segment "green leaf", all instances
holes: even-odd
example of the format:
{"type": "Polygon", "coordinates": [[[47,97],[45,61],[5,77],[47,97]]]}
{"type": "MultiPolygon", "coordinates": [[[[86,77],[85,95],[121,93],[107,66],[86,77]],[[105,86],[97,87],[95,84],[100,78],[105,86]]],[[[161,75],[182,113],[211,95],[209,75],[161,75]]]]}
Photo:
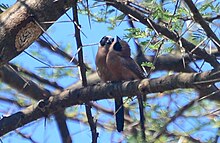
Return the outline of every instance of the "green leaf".
{"type": "Polygon", "coordinates": [[[1,3],[0,6],[0,13],[4,12],[5,10],[9,8],[9,5],[1,3]]]}
{"type": "Polygon", "coordinates": [[[155,69],[155,67],[152,62],[144,62],[140,65],[144,67],[149,67],[153,69],[155,69]]]}

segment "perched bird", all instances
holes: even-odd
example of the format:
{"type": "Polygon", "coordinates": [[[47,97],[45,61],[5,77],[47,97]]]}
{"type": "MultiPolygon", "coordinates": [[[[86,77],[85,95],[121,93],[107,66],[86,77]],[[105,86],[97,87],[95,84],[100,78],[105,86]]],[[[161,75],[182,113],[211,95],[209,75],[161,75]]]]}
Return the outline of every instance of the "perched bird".
{"type": "Polygon", "coordinates": [[[110,74],[108,67],[107,69],[106,60],[107,54],[109,50],[109,46],[110,46],[114,39],[110,36],[105,36],[100,40],[99,45],[98,51],[96,56],[96,60],[95,60],[97,72],[102,81],[106,82],[111,80],[111,72],[110,74]]]}
{"type": "MultiPolygon", "coordinates": [[[[131,56],[130,47],[126,41],[122,40],[117,36],[116,38],[108,48],[108,53],[106,59],[106,64],[111,74],[111,81],[131,80],[138,79],[142,79],[146,77],[144,73],[137,63],[129,56],[131,56]]],[[[145,132],[144,134],[145,129],[144,124],[145,119],[144,117],[143,100],[141,95],[137,95],[139,104],[140,115],[141,127],[143,132],[142,133],[143,138],[145,138],[145,132]]],[[[118,126],[119,124],[119,130],[123,130],[123,123],[122,119],[124,119],[123,115],[121,115],[122,111],[117,114],[116,112],[116,122],[118,126]]],[[[115,105],[116,111],[119,110],[119,112],[121,107],[123,110],[123,102],[122,98],[120,98],[115,100],[115,105]]]]}
{"type": "MultiPolygon", "coordinates": [[[[104,36],[101,40],[100,42],[98,51],[96,57],[96,62],[97,70],[98,74],[100,77],[104,82],[111,81],[119,81],[126,80],[141,79],[145,78],[145,75],[141,68],[139,67],[135,61],[131,58],[130,47],[127,42],[123,41],[119,37],[113,38],[109,36],[104,36]]],[[[120,97],[115,99],[116,124],[117,129],[119,132],[123,131],[124,125],[124,112],[123,99],[120,97]]],[[[144,124],[143,105],[142,97],[140,94],[138,97],[140,113],[141,126],[144,128],[144,124]]]]}
{"type": "Polygon", "coordinates": [[[116,37],[116,38],[108,48],[108,53],[106,59],[106,63],[107,67],[110,71],[112,74],[111,81],[131,80],[137,79],[141,79],[145,78],[145,74],[144,73],[137,63],[129,56],[131,56],[130,47],[127,42],[126,42],[118,37],[116,37]]]}
{"type": "MultiPolygon", "coordinates": [[[[106,82],[109,81],[119,81],[115,79],[112,74],[109,70],[106,63],[106,58],[109,51],[109,48],[114,41],[114,40],[115,39],[110,36],[104,36],[100,41],[95,63],[96,63],[97,72],[102,81],[106,82]]],[[[116,118],[116,123],[117,131],[121,132],[122,130],[123,132],[124,124],[124,113],[123,100],[120,98],[119,98],[115,104],[116,118]]]]}

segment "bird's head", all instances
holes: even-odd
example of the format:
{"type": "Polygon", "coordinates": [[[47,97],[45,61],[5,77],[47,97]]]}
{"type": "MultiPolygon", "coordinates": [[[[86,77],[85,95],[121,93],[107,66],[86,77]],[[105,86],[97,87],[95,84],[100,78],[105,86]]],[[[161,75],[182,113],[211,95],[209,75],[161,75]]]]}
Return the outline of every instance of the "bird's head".
{"type": "Polygon", "coordinates": [[[109,48],[109,50],[117,53],[122,56],[130,56],[130,47],[126,41],[122,40],[121,40],[117,35],[115,39],[114,37],[114,40],[111,44],[109,48]]]}
{"type": "Polygon", "coordinates": [[[102,38],[99,43],[99,47],[106,48],[104,49],[108,51],[110,46],[114,41],[114,38],[113,38],[110,36],[106,36],[102,37],[102,38]]]}

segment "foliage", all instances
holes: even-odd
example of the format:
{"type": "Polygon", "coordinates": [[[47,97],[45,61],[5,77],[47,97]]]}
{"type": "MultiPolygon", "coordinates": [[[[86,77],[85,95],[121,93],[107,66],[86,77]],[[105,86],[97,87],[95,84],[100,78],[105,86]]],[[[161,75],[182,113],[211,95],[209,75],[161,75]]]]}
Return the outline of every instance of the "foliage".
{"type": "MultiPolygon", "coordinates": [[[[205,99],[200,99],[200,94],[197,90],[185,89],[179,89],[174,91],[165,91],[162,93],[156,93],[147,95],[147,99],[145,105],[146,130],[147,142],[219,142],[219,128],[220,124],[219,115],[219,104],[212,100],[205,99]],[[186,106],[195,100],[194,104],[188,107],[186,106]]],[[[211,68],[207,62],[201,63],[201,58],[198,58],[189,51],[184,50],[181,44],[170,39],[162,33],[157,31],[155,27],[151,28],[142,24],[133,17],[128,18],[128,16],[111,6],[99,1],[90,1],[88,8],[85,1],[79,1],[78,6],[80,16],[88,16],[88,21],[91,20],[92,24],[100,25],[103,24],[107,25],[105,31],[114,31],[119,27],[123,32],[124,40],[127,40],[131,45],[133,38],[138,40],[138,45],[132,46],[132,50],[136,49],[140,46],[144,55],[149,58],[154,57],[157,61],[161,55],[171,55],[176,57],[180,56],[172,53],[181,53],[180,59],[184,58],[187,54],[189,62],[185,62],[189,66],[191,71],[209,71],[211,68]],[[129,20],[132,20],[134,27],[130,25],[126,27],[122,24],[127,24],[129,20]]],[[[192,13],[184,1],[174,0],[165,0],[161,1],[155,0],[133,0],[130,3],[133,8],[142,9],[143,15],[160,25],[177,34],[179,39],[183,38],[196,45],[200,45],[197,48],[211,52],[216,50],[216,47],[199,23],[196,23],[192,17],[192,13]]],[[[68,66],[74,66],[64,56],[60,55],[53,51],[42,50],[40,46],[35,46],[38,48],[31,48],[26,51],[40,61],[41,64],[27,65],[18,59],[11,61],[16,64],[47,80],[55,82],[65,89],[71,84],[79,81],[78,69],[73,67],[68,68],[68,66]],[[56,66],[63,66],[63,68],[53,68],[56,66]]],[[[219,18],[209,22],[208,19],[219,15],[220,7],[220,2],[209,0],[208,1],[196,2],[195,5],[205,20],[214,32],[219,38],[219,18]]],[[[20,97],[16,91],[12,90],[5,83],[0,83],[1,93],[6,94],[9,99],[14,99],[13,104],[5,99],[0,99],[6,106],[16,104],[16,111],[25,107],[31,104],[32,100],[27,100],[20,97]]],[[[112,115],[104,116],[108,114],[96,108],[92,110],[96,117],[99,127],[108,133],[113,135],[116,131],[113,129],[114,123],[114,119],[112,115]]],[[[66,114],[69,118],[68,121],[80,122],[87,125],[86,121],[85,110],[77,106],[66,109],[66,114]]],[[[121,132],[120,137],[128,142],[141,142],[141,132],[139,127],[127,125],[132,129],[127,128],[124,132],[125,136],[121,132]]],[[[155,77],[166,76],[172,73],[178,74],[180,71],[170,70],[165,70],[155,71],[155,61],[146,61],[141,63],[141,66],[151,69],[149,73],[151,78],[155,77]]],[[[126,99],[127,114],[133,122],[139,121],[139,113],[138,106],[135,99],[130,100],[126,99]]],[[[73,57],[78,54],[73,43],[67,44],[59,44],[59,48],[73,57]]],[[[40,85],[53,93],[56,88],[50,85],[41,82],[34,78],[28,76],[23,73],[22,76],[27,77],[40,85]]],[[[101,107],[113,109],[113,103],[111,99],[106,101],[101,101],[101,107]]],[[[95,69],[91,59],[91,52],[85,58],[92,70],[87,72],[92,74],[95,69]]],[[[7,4],[0,4],[0,14],[9,7],[7,4]]],[[[86,47],[82,47],[85,52],[89,51],[86,47]]],[[[0,108],[3,112],[2,113],[6,112],[6,108],[0,108]]],[[[97,31],[94,35],[98,35],[101,31],[97,31]]],[[[181,64],[186,61],[181,60],[181,64]]],[[[63,41],[62,36],[59,40],[63,41]]],[[[100,137],[103,135],[100,131],[100,137]]],[[[92,42],[97,42],[98,39],[92,42]]]]}
{"type": "Polygon", "coordinates": [[[9,9],[9,5],[1,3],[0,6],[0,13],[4,12],[8,7],[9,9]]]}

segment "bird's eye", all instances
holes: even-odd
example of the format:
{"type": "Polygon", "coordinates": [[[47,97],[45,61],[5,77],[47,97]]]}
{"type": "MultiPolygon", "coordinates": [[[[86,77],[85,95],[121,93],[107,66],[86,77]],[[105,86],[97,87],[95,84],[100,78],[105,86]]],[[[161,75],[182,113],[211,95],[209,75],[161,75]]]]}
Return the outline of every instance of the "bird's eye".
{"type": "Polygon", "coordinates": [[[101,46],[110,45],[114,42],[114,38],[112,38],[109,36],[105,36],[100,40],[100,44],[101,46]]]}
{"type": "Polygon", "coordinates": [[[113,43],[114,39],[115,38],[109,38],[106,43],[106,44],[110,44],[109,45],[113,43]]]}
{"type": "Polygon", "coordinates": [[[100,45],[103,46],[106,44],[109,39],[109,37],[105,36],[100,40],[100,45]]]}
{"type": "Polygon", "coordinates": [[[122,47],[120,43],[118,42],[116,42],[113,47],[113,49],[117,51],[121,51],[122,49],[122,47]]]}

